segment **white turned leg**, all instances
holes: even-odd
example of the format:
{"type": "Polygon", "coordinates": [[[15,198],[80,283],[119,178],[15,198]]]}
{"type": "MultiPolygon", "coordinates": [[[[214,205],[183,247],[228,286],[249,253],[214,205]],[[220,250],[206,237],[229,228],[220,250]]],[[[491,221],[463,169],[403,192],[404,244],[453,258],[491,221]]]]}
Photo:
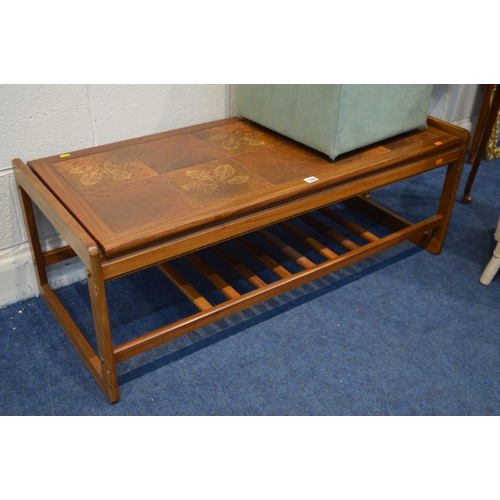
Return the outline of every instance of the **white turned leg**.
{"type": "Polygon", "coordinates": [[[495,276],[500,267],[500,241],[499,241],[493,253],[493,256],[488,264],[484,270],[479,280],[481,284],[485,285],[489,285],[495,276]]]}
{"type": "Polygon", "coordinates": [[[494,237],[496,241],[500,241],[500,217],[499,219],[496,231],[494,235],[494,237]]]}

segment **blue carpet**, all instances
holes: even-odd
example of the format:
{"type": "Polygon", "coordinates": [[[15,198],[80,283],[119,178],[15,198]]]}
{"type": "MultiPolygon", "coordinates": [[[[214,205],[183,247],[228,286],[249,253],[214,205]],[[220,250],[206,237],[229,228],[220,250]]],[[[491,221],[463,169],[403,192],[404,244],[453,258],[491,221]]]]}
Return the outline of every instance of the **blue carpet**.
{"type": "MultiPolygon", "coordinates": [[[[408,243],[243,312],[118,365],[121,396],[119,403],[110,405],[39,297],[0,309],[0,415],[500,415],[500,275],[486,288],[477,281],[494,248],[493,232],[500,213],[500,159],[482,163],[472,191],[474,202],[465,206],[460,200],[470,167],[466,165],[443,252],[437,257],[408,243]]],[[[166,291],[166,281],[158,270],[150,270],[107,284],[115,342],[120,342],[157,327],[192,310],[192,306],[173,286],[166,291]]],[[[416,221],[433,213],[444,174],[438,170],[373,193],[373,199],[416,221]]],[[[86,283],[79,283],[57,291],[63,301],[78,318],[83,332],[91,332],[86,283]]],[[[220,301],[215,292],[210,300],[220,301]]]]}

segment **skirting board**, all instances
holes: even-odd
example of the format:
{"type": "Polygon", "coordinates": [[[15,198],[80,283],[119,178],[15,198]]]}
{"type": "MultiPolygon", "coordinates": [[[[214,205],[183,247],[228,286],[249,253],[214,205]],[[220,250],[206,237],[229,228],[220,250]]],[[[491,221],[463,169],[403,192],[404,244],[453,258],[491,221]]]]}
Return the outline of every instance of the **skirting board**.
{"type": "MultiPolygon", "coordinates": [[[[4,307],[11,304],[40,295],[34,269],[33,263],[30,252],[26,252],[0,260],[0,307],[4,307]]],[[[49,272],[49,281],[54,289],[69,285],[76,282],[86,279],[85,268],[79,259],[75,258],[52,266],[49,272]]]]}

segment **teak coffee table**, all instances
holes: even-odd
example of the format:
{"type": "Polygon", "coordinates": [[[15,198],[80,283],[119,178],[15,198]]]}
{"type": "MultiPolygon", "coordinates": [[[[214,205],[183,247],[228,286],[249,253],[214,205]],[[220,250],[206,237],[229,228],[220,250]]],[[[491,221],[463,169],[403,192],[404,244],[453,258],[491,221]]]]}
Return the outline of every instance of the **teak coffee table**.
{"type": "Polygon", "coordinates": [[[233,118],[28,162],[12,161],[42,297],[110,402],[119,400],[116,364],[238,311],[409,240],[436,254],[441,251],[454,202],[469,136],[465,130],[429,117],[426,130],[412,132],[339,157],[335,161],[248,121],[233,118]],[[119,345],[113,345],[104,283],[155,265],[194,303],[200,312],[119,345]],[[436,215],[413,224],[372,201],[368,193],[378,188],[446,165],[447,169],[436,215]],[[48,283],[46,266],[77,256],[85,264],[98,349],[94,350],[48,283]],[[172,265],[172,260],[182,257],[221,292],[225,300],[214,305],[172,265]],[[41,210],[68,244],[64,248],[42,252],[32,202],[41,210]],[[198,250],[210,248],[223,262],[249,282],[252,291],[240,292],[198,255],[198,250]],[[340,201],[390,229],[387,235],[378,236],[336,212],[334,205],[340,201]],[[232,239],[249,257],[242,262],[223,246],[232,239]],[[266,250],[272,247],[300,268],[291,270],[266,250]],[[255,270],[261,266],[271,270],[276,279],[266,282],[255,270]],[[313,250],[317,259],[305,256],[301,245],[313,250]]]}

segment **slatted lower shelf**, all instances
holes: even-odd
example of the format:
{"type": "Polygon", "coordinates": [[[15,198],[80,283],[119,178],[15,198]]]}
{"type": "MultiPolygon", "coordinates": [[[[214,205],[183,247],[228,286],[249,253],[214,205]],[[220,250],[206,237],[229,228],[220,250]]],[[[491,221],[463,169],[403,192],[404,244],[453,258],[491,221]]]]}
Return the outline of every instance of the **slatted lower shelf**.
{"type": "Polygon", "coordinates": [[[412,224],[366,199],[361,197],[349,203],[355,207],[364,209],[362,213],[365,218],[368,210],[377,222],[395,230],[378,236],[333,208],[325,208],[232,240],[233,251],[224,243],[211,247],[207,250],[182,257],[184,265],[192,266],[198,276],[209,282],[220,294],[222,300],[215,305],[200,291],[198,278],[191,282],[176,267],[175,262],[163,262],[157,266],[198,309],[198,313],[118,346],[114,348],[115,360],[119,362],[222,318],[349,265],[408,240],[412,240],[417,243],[441,223],[442,217],[437,215],[416,224],[412,224]],[[247,284],[246,291],[238,290],[232,283],[235,273],[247,284]],[[231,277],[225,275],[229,269],[231,277]]]}

